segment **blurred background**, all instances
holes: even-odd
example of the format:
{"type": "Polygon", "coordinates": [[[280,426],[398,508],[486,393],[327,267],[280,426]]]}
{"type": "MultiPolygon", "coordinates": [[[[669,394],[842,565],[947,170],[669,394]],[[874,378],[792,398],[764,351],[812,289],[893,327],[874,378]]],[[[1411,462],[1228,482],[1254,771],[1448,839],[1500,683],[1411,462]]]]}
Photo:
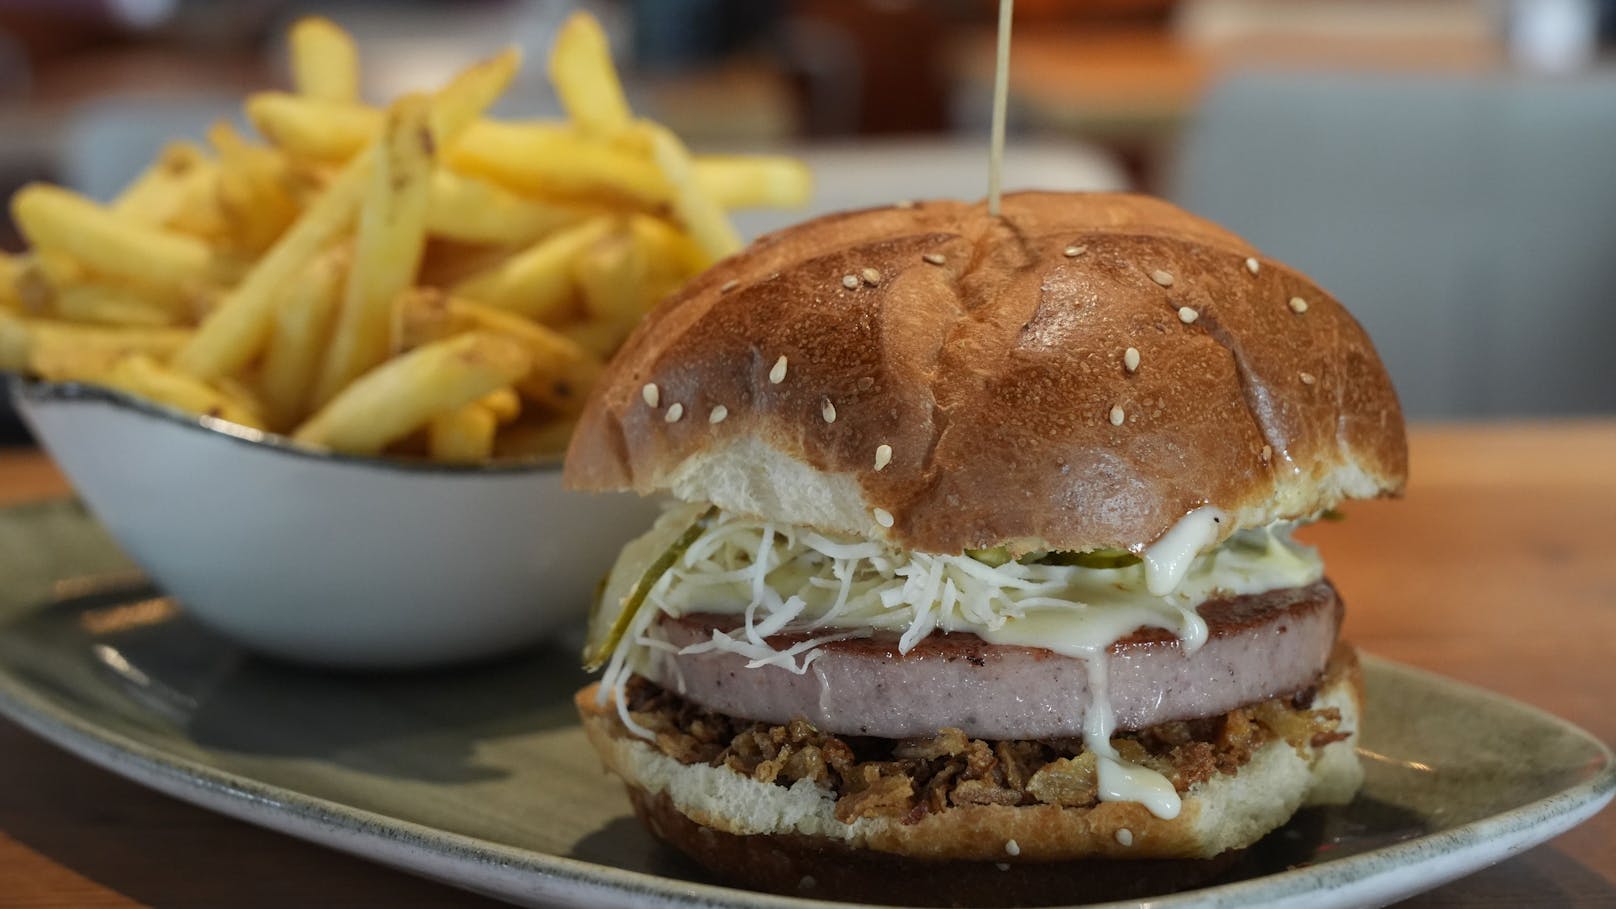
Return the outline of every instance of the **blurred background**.
{"type": "MultiPolygon", "coordinates": [[[[1270,254],[1301,268],[1349,305],[1377,341],[1411,416],[1425,419],[1616,413],[1616,0],[1019,0],[1012,63],[1008,187],[1131,188],[1164,195],[1239,232],[1270,254]]],[[[606,23],[636,109],[669,125],[700,150],[783,150],[802,155],[817,171],[816,211],[923,196],[979,197],[984,191],[996,4],[990,0],[628,0],[581,3],[508,0],[298,3],[269,0],[0,0],[0,191],[45,178],[108,199],[171,137],[201,134],[215,118],[237,119],[245,92],[286,83],[284,29],[298,15],[320,11],[353,32],[362,52],[367,95],[382,98],[439,82],[466,60],[512,42],[528,51],[527,72],[496,113],[527,118],[558,113],[540,62],[566,14],[582,5],[606,23]]],[[[748,235],[802,216],[774,213],[738,219],[748,235]]],[[[2,225],[0,247],[18,248],[15,229],[2,225]]]]}

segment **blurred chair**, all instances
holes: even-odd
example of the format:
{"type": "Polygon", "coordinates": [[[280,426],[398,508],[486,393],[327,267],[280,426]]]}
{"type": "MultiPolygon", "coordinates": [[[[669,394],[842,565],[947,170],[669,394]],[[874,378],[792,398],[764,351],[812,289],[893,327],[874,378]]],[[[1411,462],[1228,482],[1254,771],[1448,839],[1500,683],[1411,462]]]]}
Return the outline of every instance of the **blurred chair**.
{"type": "Polygon", "coordinates": [[[1226,225],[1271,254],[1306,272],[1349,307],[1373,336],[1410,414],[1426,417],[1616,412],[1616,73],[1549,80],[1499,74],[1443,77],[1253,71],[1236,74],[1213,90],[1190,130],[1173,183],[1176,202],[1226,225]]]}

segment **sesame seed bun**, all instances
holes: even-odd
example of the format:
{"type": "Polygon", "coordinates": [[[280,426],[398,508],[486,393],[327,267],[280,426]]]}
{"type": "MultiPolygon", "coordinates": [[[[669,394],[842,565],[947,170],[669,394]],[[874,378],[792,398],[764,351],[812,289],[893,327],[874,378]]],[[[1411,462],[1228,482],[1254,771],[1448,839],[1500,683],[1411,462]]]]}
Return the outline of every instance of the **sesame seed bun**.
{"type": "Polygon", "coordinates": [[[1230,515],[1220,533],[1313,515],[1346,499],[1396,494],[1406,481],[1406,448],[1401,411],[1389,378],[1366,335],[1340,304],[1306,278],[1259,253],[1239,237],[1160,200],[1137,195],[1034,193],[1006,195],[1001,218],[989,217],[983,205],[944,201],[831,215],[763,238],[667,299],[639,327],[607,369],[580,421],[567,456],[566,482],[577,489],[659,491],[766,519],[881,539],[919,551],[946,552],[1004,544],[1031,549],[1084,550],[1148,545],[1194,508],[1211,503],[1230,515]]]}

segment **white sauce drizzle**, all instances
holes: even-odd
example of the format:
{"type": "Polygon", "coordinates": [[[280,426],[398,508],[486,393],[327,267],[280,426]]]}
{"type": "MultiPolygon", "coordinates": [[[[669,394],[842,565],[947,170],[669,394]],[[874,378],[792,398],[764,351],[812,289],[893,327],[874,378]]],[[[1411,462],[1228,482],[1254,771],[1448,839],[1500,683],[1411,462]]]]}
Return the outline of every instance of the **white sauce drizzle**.
{"type": "Polygon", "coordinates": [[[1148,591],[1154,595],[1165,596],[1176,590],[1183,580],[1195,558],[1217,540],[1220,525],[1227,517],[1219,508],[1208,505],[1195,509],[1186,515],[1141,554],[1145,565],[1148,591]]]}
{"type": "MultiPolygon", "coordinates": [[[[1168,629],[1193,653],[1208,639],[1208,628],[1195,607],[1216,594],[1240,595],[1309,584],[1323,576],[1317,552],[1290,540],[1288,524],[1241,532],[1225,545],[1214,548],[1225,513],[1207,505],[1189,513],[1142,554],[1142,565],[1105,569],[1010,562],[996,568],[973,558],[904,551],[884,542],[833,538],[814,531],[721,515],[656,584],[610,660],[602,683],[602,698],[625,685],[629,675],[673,654],[723,650],[747,657],[748,667],[777,666],[799,674],[809,671],[825,643],[884,630],[901,632],[899,651],[906,652],[934,630],[971,632],[990,643],[1040,647],[1084,661],[1091,695],[1083,726],[1084,745],[1096,754],[1101,799],[1138,802],[1163,820],[1178,816],[1182,803],[1171,782],[1154,770],[1124,761],[1111,743],[1116,723],[1108,694],[1110,647],[1140,627],[1168,629]],[[741,614],[742,627],[678,649],[652,635],[657,615],[678,616],[692,612],[741,614]],[[826,631],[783,650],[775,650],[765,639],[786,629],[826,631]]],[[[602,600],[615,607],[648,564],[688,527],[704,506],[692,505],[672,508],[651,531],[625,548],[602,600]]],[[[608,607],[595,617],[592,633],[611,625],[615,611],[608,607]]],[[[627,714],[619,699],[619,713],[631,731],[649,737],[627,714]]]]}

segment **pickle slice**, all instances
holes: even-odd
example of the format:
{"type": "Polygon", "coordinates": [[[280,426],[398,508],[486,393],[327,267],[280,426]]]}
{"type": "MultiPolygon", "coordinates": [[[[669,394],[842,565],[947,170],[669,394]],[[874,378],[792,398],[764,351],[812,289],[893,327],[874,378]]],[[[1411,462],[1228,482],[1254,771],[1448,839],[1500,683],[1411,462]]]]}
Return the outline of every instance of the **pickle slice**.
{"type": "Polygon", "coordinates": [[[964,552],[972,558],[991,567],[1000,567],[1012,560],[1008,547],[1000,546],[984,549],[968,549],[964,552]]]}
{"type": "MultiPolygon", "coordinates": [[[[647,568],[624,599],[622,608],[600,645],[585,654],[584,669],[591,672],[596,671],[603,667],[629,628],[652,587],[701,536],[712,524],[718,513],[718,508],[714,505],[702,514],[665,550],[647,568]]],[[[597,600],[596,610],[602,606],[597,600]]]]}
{"type": "Polygon", "coordinates": [[[1066,566],[1076,566],[1094,569],[1111,569],[1127,567],[1140,563],[1141,557],[1122,549],[1101,549],[1084,552],[1058,551],[1049,552],[1038,561],[1043,564],[1066,566]]]}

